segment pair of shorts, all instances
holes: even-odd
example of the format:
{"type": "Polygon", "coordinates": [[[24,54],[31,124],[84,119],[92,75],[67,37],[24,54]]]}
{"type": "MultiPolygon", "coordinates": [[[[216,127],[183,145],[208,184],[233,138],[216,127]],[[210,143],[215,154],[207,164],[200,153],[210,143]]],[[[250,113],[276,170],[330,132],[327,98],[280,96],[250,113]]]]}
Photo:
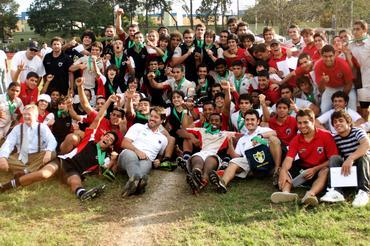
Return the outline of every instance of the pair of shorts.
{"type": "MultiPolygon", "coordinates": [[[[218,168],[222,162],[222,159],[216,154],[213,153],[215,152],[205,151],[200,151],[198,152],[193,154],[189,160],[190,160],[194,157],[196,156],[200,157],[204,162],[208,157],[214,157],[216,158],[218,163],[218,168]]],[[[191,170],[190,166],[188,165],[190,165],[190,161],[188,161],[187,164],[189,170],[191,170]]]]}
{"type": "MultiPolygon", "coordinates": [[[[33,172],[38,170],[42,168],[42,167],[46,165],[43,163],[43,159],[45,155],[45,151],[41,151],[41,152],[30,154],[28,156],[28,160],[27,164],[25,164],[21,161],[19,159],[19,153],[15,153],[10,155],[8,159],[8,161],[9,169],[14,173],[15,173],[26,170],[29,172],[33,172]]],[[[48,164],[50,163],[53,164],[58,165],[56,161],[56,153],[52,151],[51,160],[48,164]]]]}
{"type": "Polygon", "coordinates": [[[228,163],[233,163],[240,167],[243,170],[239,173],[235,173],[237,174],[234,176],[241,178],[246,178],[250,172],[251,170],[248,160],[244,157],[236,157],[238,158],[234,158],[228,163]]]}
{"type": "MultiPolygon", "coordinates": [[[[293,162],[292,166],[289,171],[289,173],[292,179],[293,179],[299,175],[301,174],[301,172],[305,170],[311,168],[309,167],[302,167],[299,160],[297,160],[293,162]]],[[[315,173],[315,175],[311,178],[313,179],[308,180],[301,185],[303,186],[307,186],[311,187],[313,183],[318,177],[318,175],[319,171],[315,173]]]]}

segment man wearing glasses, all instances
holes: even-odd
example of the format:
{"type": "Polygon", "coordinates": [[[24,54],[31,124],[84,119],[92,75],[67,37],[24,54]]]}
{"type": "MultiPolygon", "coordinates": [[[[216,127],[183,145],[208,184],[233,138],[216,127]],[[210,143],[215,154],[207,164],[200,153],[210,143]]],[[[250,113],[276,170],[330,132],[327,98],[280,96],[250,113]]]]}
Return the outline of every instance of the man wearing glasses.
{"type": "Polygon", "coordinates": [[[38,55],[39,51],[40,51],[40,47],[37,41],[30,41],[27,50],[18,52],[13,56],[11,66],[11,75],[12,81],[25,81],[26,77],[29,72],[34,72],[38,74],[40,79],[45,75],[45,70],[43,65],[42,60],[38,55]]]}

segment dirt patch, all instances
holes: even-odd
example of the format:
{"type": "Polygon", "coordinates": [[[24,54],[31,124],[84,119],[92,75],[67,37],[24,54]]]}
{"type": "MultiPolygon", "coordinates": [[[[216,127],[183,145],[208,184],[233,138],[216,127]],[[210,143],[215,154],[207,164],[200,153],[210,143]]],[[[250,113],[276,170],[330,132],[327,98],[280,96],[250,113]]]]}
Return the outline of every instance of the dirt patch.
{"type": "Polygon", "coordinates": [[[115,238],[115,245],[158,245],[160,240],[164,238],[170,233],[169,229],[173,224],[184,218],[187,213],[192,197],[185,181],[185,177],[183,171],[179,169],[173,172],[154,171],[150,176],[149,183],[146,193],[140,197],[134,196],[127,199],[137,199],[132,208],[128,208],[130,211],[127,216],[122,217],[120,223],[120,227],[115,226],[113,234],[115,238]]]}

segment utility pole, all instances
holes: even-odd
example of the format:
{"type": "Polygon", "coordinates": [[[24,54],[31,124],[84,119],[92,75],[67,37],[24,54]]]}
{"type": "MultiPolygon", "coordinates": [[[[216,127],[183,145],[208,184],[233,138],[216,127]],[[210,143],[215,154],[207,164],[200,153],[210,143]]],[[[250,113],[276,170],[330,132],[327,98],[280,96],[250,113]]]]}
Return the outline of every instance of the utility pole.
{"type": "Polygon", "coordinates": [[[355,1],[351,0],[350,13],[350,28],[352,28],[353,24],[353,16],[354,6],[354,2],[355,1]]]}
{"type": "Polygon", "coordinates": [[[193,27],[193,2],[194,1],[190,0],[190,19],[191,29],[195,29],[193,27]]]}
{"type": "Polygon", "coordinates": [[[239,4],[239,0],[237,0],[237,19],[239,20],[240,19],[240,15],[239,4]]]}

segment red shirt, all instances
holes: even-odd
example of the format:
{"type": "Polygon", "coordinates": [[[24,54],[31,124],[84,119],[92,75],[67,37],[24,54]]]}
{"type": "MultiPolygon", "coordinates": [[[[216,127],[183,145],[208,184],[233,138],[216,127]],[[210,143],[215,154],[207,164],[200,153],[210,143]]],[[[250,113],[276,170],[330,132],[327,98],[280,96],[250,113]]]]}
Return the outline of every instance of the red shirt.
{"type": "Polygon", "coordinates": [[[277,135],[277,137],[281,140],[284,145],[288,146],[290,142],[297,134],[297,123],[295,118],[291,116],[288,116],[286,120],[281,124],[277,121],[277,116],[273,117],[271,117],[268,123],[270,128],[276,131],[277,135]]]}
{"type": "Polygon", "coordinates": [[[242,62],[245,68],[246,66],[247,68],[247,64],[250,63],[250,62],[252,58],[246,55],[245,53],[245,49],[239,48],[238,49],[236,55],[236,57],[228,58],[225,57],[225,59],[227,63],[228,68],[231,68],[234,61],[242,61],[242,62]]]}
{"type": "MultiPolygon", "coordinates": [[[[100,122],[99,126],[97,128],[96,135],[95,133],[95,138],[96,142],[100,141],[101,138],[106,132],[111,131],[115,132],[117,134],[118,138],[118,140],[115,145],[114,148],[116,151],[120,151],[121,149],[121,143],[123,139],[123,135],[118,126],[112,126],[109,120],[105,118],[103,118],[100,122]]],[[[83,119],[83,123],[91,124],[97,115],[99,113],[96,111],[92,111],[92,112],[88,114],[88,117],[83,119]]]]}
{"type": "MultiPolygon", "coordinates": [[[[274,104],[280,99],[280,90],[272,90],[270,89],[271,81],[267,89],[262,89],[258,84],[258,86],[257,90],[262,91],[260,92],[266,96],[266,101],[270,101],[272,106],[274,104]]],[[[249,92],[251,93],[255,90],[254,89],[251,85],[249,88],[249,92]]]]}
{"type": "Polygon", "coordinates": [[[22,82],[21,85],[21,91],[19,95],[19,97],[22,101],[23,105],[25,106],[32,103],[36,103],[37,102],[38,94],[38,89],[37,87],[34,89],[33,90],[28,88],[25,82],[22,82]]]}
{"type": "Polygon", "coordinates": [[[290,143],[288,152],[286,156],[293,158],[293,160],[298,153],[302,166],[308,168],[316,166],[321,164],[328,160],[332,155],[338,155],[338,151],[334,140],[330,132],[320,129],[315,129],[315,135],[313,139],[309,142],[305,140],[302,134],[297,134],[290,143]]]}
{"type": "Polygon", "coordinates": [[[305,46],[303,49],[302,53],[306,53],[306,54],[310,55],[311,59],[312,58],[317,50],[317,49],[313,43],[312,42],[312,46],[311,44],[309,48],[309,46],[305,46]]]}
{"type": "Polygon", "coordinates": [[[278,70],[277,63],[278,62],[286,60],[287,56],[286,54],[286,50],[285,48],[281,48],[282,56],[279,58],[274,58],[273,56],[269,59],[268,63],[269,67],[272,67],[276,69],[277,70],[278,70]]]}
{"type": "Polygon", "coordinates": [[[334,66],[329,68],[324,63],[322,59],[316,62],[314,70],[317,83],[321,81],[323,73],[324,73],[329,76],[329,81],[326,86],[333,88],[342,87],[345,85],[345,82],[351,82],[353,78],[352,70],[346,61],[340,58],[336,57],[335,56],[334,66]]]}

